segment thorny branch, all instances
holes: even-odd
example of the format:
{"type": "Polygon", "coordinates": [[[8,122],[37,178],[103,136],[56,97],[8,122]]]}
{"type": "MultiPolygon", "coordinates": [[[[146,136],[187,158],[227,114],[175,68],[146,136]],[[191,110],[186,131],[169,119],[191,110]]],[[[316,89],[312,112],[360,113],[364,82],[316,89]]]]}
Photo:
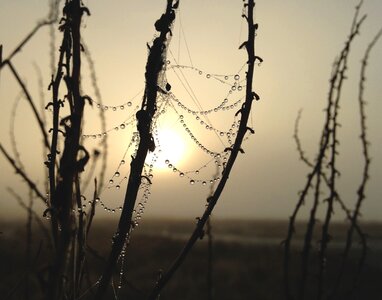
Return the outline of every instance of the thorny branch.
{"type": "Polygon", "coordinates": [[[247,124],[253,100],[258,100],[259,96],[252,90],[255,60],[256,60],[254,44],[256,31],[258,28],[258,24],[255,24],[253,20],[254,0],[249,0],[245,5],[247,8],[247,15],[243,15],[248,24],[248,39],[245,45],[248,55],[248,68],[246,80],[246,100],[240,111],[241,115],[241,119],[239,128],[234,145],[230,148],[231,152],[225,168],[223,171],[222,178],[212,196],[208,198],[208,204],[201,218],[199,218],[196,227],[182,251],[172,265],[169,270],[160,277],[148,298],[152,300],[157,299],[160,292],[172,277],[184,261],[198,239],[202,237],[204,232],[203,229],[224,188],[239,152],[243,151],[241,148],[241,144],[248,129],[247,124]]]}
{"type": "Polygon", "coordinates": [[[284,276],[285,292],[287,299],[294,299],[291,292],[289,282],[290,248],[295,228],[294,227],[297,215],[301,207],[305,202],[309,190],[313,184],[313,179],[316,178],[315,190],[313,203],[305,237],[302,255],[302,276],[299,291],[299,299],[304,299],[307,277],[310,251],[317,210],[321,188],[321,177],[329,188],[329,196],[325,200],[327,203],[327,208],[322,230],[319,253],[318,293],[317,298],[322,299],[324,292],[324,272],[326,268],[326,252],[328,244],[330,240],[329,230],[329,226],[333,212],[333,206],[335,201],[339,202],[341,207],[345,211],[348,218],[354,226],[354,228],[360,236],[365,250],[366,246],[365,237],[358,225],[353,219],[336,190],[336,179],[339,175],[336,165],[337,147],[339,143],[337,136],[339,105],[343,83],[346,78],[347,65],[347,61],[352,41],[359,32],[359,28],[364,20],[366,16],[358,17],[362,2],[357,6],[353,20],[350,34],[341,52],[339,57],[334,63],[330,84],[326,114],[326,119],[321,138],[319,152],[314,163],[310,162],[305,156],[298,138],[298,123],[300,119],[300,112],[296,121],[294,137],[300,157],[312,170],[302,191],[299,198],[290,220],[288,231],[284,247],[284,276]],[[329,177],[327,177],[324,171],[323,165],[327,157],[327,152],[329,155],[329,160],[327,166],[329,170],[329,177]]]}
{"type": "Polygon", "coordinates": [[[117,230],[111,252],[106,267],[100,280],[99,285],[95,299],[99,300],[104,298],[116,264],[132,226],[132,215],[141,181],[141,177],[143,168],[148,151],[153,151],[155,148],[151,131],[152,120],[156,110],[156,102],[158,87],[158,78],[163,70],[165,54],[167,50],[167,34],[171,34],[171,27],[175,18],[175,12],[180,2],[176,2],[173,6],[173,0],[167,0],[166,11],[155,24],[156,30],[160,32],[159,36],[154,40],[149,52],[146,68],[145,78],[146,82],[145,92],[141,108],[136,114],[137,122],[137,127],[140,139],[136,156],[132,158],[129,178],[123,207],[117,230]]]}
{"type": "Polygon", "coordinates": [[[9,154],[2,145],[0,142],[0,150],[8,161],[12,166],[15,170],[17,172],[15,173],[20,175],[22,179],[24,179],[29,187],[30,188],[33,190],[37,197],[41,199],[44,203],[46,200],[42,193],[41,193],[36,185],[33,180],[31,180],[25,172],[18,166],[17,165],[15,161],[9,154]]]}
{"type": "MultiPolygon", "coordinates": [[[[366,184],[369,178],[369,172],[371,159],[369,153],[369,143],[367,139],[366,114],[365,109],[366,103],[364,99],[365,84],[366,78],[366,70],[370,52],[378,41],[382,34],[382,28],[368,46],[362,60],[359,84],[359,92],[358,97],[360,120],[361,136],[360,134],[364,163],[361,183],[356,194],[358,195],[354,211],[351,213],[350,218],[351,223],[347,235],[345,247],[342,256],[342,260],[339,273],[331,295],[332,299],[335,296],[344,273],[345,264],[349,254],[352,245],[354,229],[357,231],[358,223],[358,218],[360,214],[361,205],[366,197],[365,194],[366,184]]],[[[360,235],[363,250],[359,262],[358,269],[354,277],[353,289],[356,286],[358,281],[366,254],[366,238],[364,234],[360,235]]]]}

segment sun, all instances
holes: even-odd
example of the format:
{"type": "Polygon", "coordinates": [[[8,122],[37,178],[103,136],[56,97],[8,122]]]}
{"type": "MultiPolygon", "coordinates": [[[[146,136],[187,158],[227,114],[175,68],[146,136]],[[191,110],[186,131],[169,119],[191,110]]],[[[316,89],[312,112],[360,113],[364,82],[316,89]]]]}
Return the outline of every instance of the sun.
{"type": "Polygon", "coordinates": [[[184,158],[186,153],[186,145],[180,134],[175,130],[171,128],[160,128],[154,138],[156,145],[156,149],[154,153],[149,154],[146,160],[147,163],[151,164],[154,158],[156,160],[153,164],[155,169],[167,169],[170,163],[175,166],[180,164],[184,158]]]}

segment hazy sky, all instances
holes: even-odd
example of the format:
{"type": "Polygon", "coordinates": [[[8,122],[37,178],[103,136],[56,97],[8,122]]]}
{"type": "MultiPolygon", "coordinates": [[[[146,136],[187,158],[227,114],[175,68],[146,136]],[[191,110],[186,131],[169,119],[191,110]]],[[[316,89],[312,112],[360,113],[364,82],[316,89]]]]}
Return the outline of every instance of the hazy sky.
{"type": "MultiPolygon", "coordinates": [[[[256,47],[257,53],[265,62],[255,70],[254,86],[262,101],[254,103],[251,123],[257,132],[243,145],[246,155],[240,155],[222,197],[213,214],[218,217],[276,218],[287,219],[291,213],[309,170],[299,159],[293,137],[294,124],[299,108],[304,109],[299,133],[308,157],[315,158],[323,121],[332,62],[341,49],[349,32],[355,6],[359,1],[339,0],[332,1],[280,0],[257,1],[255,17],[259,25],[256,47]]],[[[153,25],[165,7],[165,1],[154,0],[134,1],[99,1],[83,0],[93,15],[84,18],[82,29],[84,40],[93,57],[104,104],[111,106],[125,105],[125,109],[114,112],[110,108],[106,113],[108,130],[120,125],[141,101],[141,94],[133,100],[130,108],[126,104],[144,88],[144,69],[147,57],[147,43],[152,41],[155,30],[153,25]]],[[[196,69],[184,68],[183,72],[202,107],[207,110],[216,106],[226,97],[230,86],[207,78],[207,74],[233,75],[239,73],[244,77],[244,71],[239,72],[246,60],[246,52],[237,48],[246,38],[246,25],[241,17],[242,0],[182,0],[173,32],[169,55],[170,67],[180,65],[192,66],[204,72],[201,76],[196,69]]],[[[339,166],[342,171],[339,188],[350,208],[354,202],[361,175],[362,162],[357,98],[360,62],[367,45],[382,26],[382,2],[378,0],[365,0],[362,12],[368,15],[360,34],[353,44],[341,107],[340,149],[339,166]]],[[[372,159],[371,178],[367,186],[367,197],[363,209],[363,218],[367,220],[381,220],[382,205],[380,195],[380,186],[382,175],[381,96],[382,42],[373,49],[367,73],[366,95],[370,149],[372,159]]],[[[189,185],[189,179],[180,178],[179,173],[166,168],[155,170],[152,191],[145,213],[147,215],[197,217],[203,210],[209,185],[189,185]]],[[[47,1],[35,0],[2,0],[0,4],[0,42],[3,46],[3,57],[7,56],[36,23],[47,14],[47,1]]],[[[43,191],[44,170],[40,136],[26,101],[22,97],[17,108],[15,134],[21,157],[29,174],[43,191]]],[[[46,104],[49,100],[49,92],[45,90],[50,79],[49,29],[41,30],[13,61],[37,101],[40,95],[36,65],[42,71],[46,104]]],[[[184,141],[185,152],[175,167],[183,170],[197,170],[211,159],[195,146],[170,108],[159,121],[159,126],[169,128],[184,141]]],[[[0,219],[24,213],[7,192],[5,187],[11,187],[24,196],[28,191],[2,156],[0,162],[0,219]]],[[[0,129],[1,143],[11,150],[9,135],[11,111],[20,91],[6,68],[1,72],[0,93],[1,112],[0,129]]],[[[107,181],[114,173],[132,136],[133,126],[109,134],[109,159],[107,181]]],[[[204,146],[220,153],[224,148],[216,136],[195,122],[195,117],[177,107],[194,134],[204,146]]],[[[177,97],[193,109],[197,110],[176,74],[170,68],[168,78],[177,97]]],[[[86,107],[84,134],[96,134],[101,132],[97,108],[86,107]]],[[[230,127],[236,109],[209,115],[214,126],[227,131],[230,127]]],[[[120,206],[126,187],[121,184],[121,189],[106,189],[100,197],[111,206],[120,206]]],[[[196,180],[210,179],[216,173],[213,161],[208,167],[190,176],[196,180]]],[[[83,89],[85,94],[93,95],[87,65],[84,61],[83,89]]],[[[99,140],[86,139],[83,144],[91,150],[97,147],[99,140]]],[[[242,93],[234,91],[229,99],[232,103],[240,99],[242,93]]],[[[129,169],[125,167],[120,170],[123,177],[129,169]]],[[[334,216],[342,220],[345,216],[339,212],[334,216]]],[[[93,191],[90,187],[85,194],[89,198],[93,191]]],[[[40,214],[44,209],[39,205],[36,209],[40,214]]],[[[57,43],[62,36],[56,31],[57,43]]],[[[99,209],[99,215],[107,215],[99,209]]]]}

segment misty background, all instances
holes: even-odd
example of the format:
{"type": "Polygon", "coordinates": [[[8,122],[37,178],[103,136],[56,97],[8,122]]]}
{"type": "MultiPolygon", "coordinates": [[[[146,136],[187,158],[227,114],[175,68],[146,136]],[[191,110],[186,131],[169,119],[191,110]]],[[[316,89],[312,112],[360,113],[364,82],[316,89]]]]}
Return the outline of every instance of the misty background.
{"type": "MultiPolygon", "coordinates": [[[[276,1],[256,1],[255,18],[259,26],[255,52],[265,60],[255,71],[254,86],[262,100],[254,103],[251,122],[256,132],[244,145],[245,154],[239,156],[224,192],[214,212],[214,216],[224,218],[266,219],[287,219],[291,213],[309,170],[299,159],[293,137],[295,120],[299,109],[304,109],[300,125],[300,139],[308,157],[315,158],[322,128],[332,62],[341,49],[350,29],[355,5],[359,2],[342,0],[319,2],[274,0],[276,1]]],[[[128,102],[144,88],[144,73],[147,56],[146,43],[153,39],[154,23],[166,4],[162,1],[108,2],[85,0],[84,4],[92,13],[91,17],[84,18],[83,37],[94,61],[104,104],[114,106],[128,102]]],[[[178,64],[194,66],[206,72],[221,74],[235,74],[246,61],[246,52],[237,48],[246,38],[246,25],[241,17],[242,2],[229,0],[209,1],[181,1],[179,16],[175,24],[170,48],[175,55],[178,64]]],[[[378,0],[369,0],[364,3],[362,10],[368,16],[352,46],[347,80],[345,84],[340,113],[340,155],[337,160],[342,174],[339,180],[339,188],[346,203],[352,208],[361,178],[362,163],[357,95],[361,59],[368,44],[381,27],[382,3],[378,0]]],[[[378,43],[373,51],[368,64],[365,99],[368,103],[367,110],[368,133],[372,160],[370,176],[366,191],[367,197],[362,210],[363,220],[381,220],[380,186],[382,173],[381,94],[382,43],[378,43]]],[[[209,187],[191,185],[168,169],[154,171],[153,185],[145,216],[170,217],[197,217],[203,210],[209,187]]],[[[0,1],[0,39],[4,59],[48,11],[47,1],[0,1]]],[[[45,104],[49,102],[50,93],[47,89],[51,76],[50,64],[49,31],[47,27],[42,29],[13,61],[36,100],[40,94],[36,65],[42,74],[45,104]]],[[[29,107],[24,99],[20,99],[15,118],[15,137],[25,168],[43,191],[44,170],[41,138],[29,107]]],[[[26,214],[6,190],[8,186],[27,197],[28,189],[2,156],[0,162],[0,219],[12,219],[26,214]]],[[[9,126],[14,102],[20,97],[20,90],[8,70],[2,70],[0,80],[1,125],[0,130],[1,143],[10,150],[9,126]]],[[[106,180],[112,176],[131,137],[130,131],[109,134],[109,160],[106,180]]],[[[227,92],[219,84],[195,78],[186,73],[195,84],[194,89],[205,108],[212,106],[227,92]]],[[[179,164],[180,169],[195,170],[208,159],[204,154],[192,148],[187,135],[183,134],[189,149],[179,164]]],[[[101,132],[97,109],[87,106],[84,118],[86,122],[84,133],[101,132]]],[[[122,206],[125,188],[119,190],[105,191],[101,197],[111,205],[122,206]]],[[[112,128],[124,120],[126,111],[106,112],[107,128],[112,128]]],[[[86,94],[93,94],[86,64],[83,69],[83,89],[86,94]]],[[[222,145],[213,141],[201,130],[200,137],[214,149],[223,150],[222,145]]],[[[85,140],[85,145],[89,150],[97,148],[99,141],[85,140]]],[[[214,123],[217,127],[226,125],[226,119],[217,117],[214,123]]],[[[175,91],[179,83],[169,73],[169,80],[175,91]]],[[[36,202],[35,210],[42,215],[43,205],[36,202]]],[[[100,218],[112,216],[99,209],[97,213],[100,218]]],[[[336,219],[343,220],[344,216],[337,208],[336,219]]],[[[56,44],[60,42],[60,33],[56,30],[56,44]]],[[[132,102],[139,105],[141,97],[137,96],[132,102]]],[[[91,197],[93,187],[89,187],[86,196],[91,197]]],[[[216,172],[212,166],[209,170],[210,177],[216,172]]],[[[168,59],[175,65],[175,59],[168,59]]]]}

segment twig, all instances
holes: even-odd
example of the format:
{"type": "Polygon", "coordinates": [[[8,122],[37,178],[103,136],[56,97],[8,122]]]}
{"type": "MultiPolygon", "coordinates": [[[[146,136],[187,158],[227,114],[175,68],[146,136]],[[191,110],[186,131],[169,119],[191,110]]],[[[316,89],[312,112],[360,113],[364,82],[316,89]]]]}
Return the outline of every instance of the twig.
{"type": "Polygon", "coordinates": [[[299,109],[297,117],[295,121],[294,133],[293,137],[295,141],[300,158],[304,163],[310,167],[312,167],[314,166],[305,155],[305,153],[303,150],[301,142],[299,138],[299,126],[302,114],[302,109],[299,109]]]}
{"type": "MultiPolygon", "coordinates": [[[[336,89],[336,94],[334,102],[331,132],[330,158],[329,165],[330,170],[329,187],[329,197],[327,200],[328,205],[324,222],[322,229],[322,233],[319,253],[320,265],[319,263],[318,286],[318,299],[323,298],[324,271],[326,268],[326,252],[327,246],[331,238],[328,232],[331,218],[333,211],[333,204],[337,195],[336,188],[336,179],[339,173],[336,167],[337,146],[339,142],[337,139],[337,132],[338,124],[337,119],[342,88],[343,83],[346,78],[345,73],[347,69],[347,60],[350,50],[350,45],[354,38],[359,32],[359,28],[367,16],[363,16],[359,21],[356,21],[356,25],[352,27],[352,31],[338,61],[337,78],[336,86],[333,85],[333,89],[336,89]]],[[[357,18],[360,6],[356,7],[356,16],[357,18]]]]}
{"type": "MultiPolygon", "coordinates": [[[[365,194],[366,184],[369,178],[370,161],[371,161],[369,153],[369,144],[367,137],[366,117],[365,108],[366,103],[364,97],[367,64],[371,51],[382,35],[382,28],[380,30],[368,46],[363,57],[362,61],[359,84],[359,92],[358,96],[360,120],[361,135],[360,136],[364,161],[363,173],[361,182],[357,192],[358,197],[355,206],[355,208],[350,218],[351,222],[347,235],[345,247],[342,256],[342,260],[339,273],[334,286],[333,290],[331,294],[331,298],[335,297],[337,291],[341,280],[344,274],[345,264],[349,254],[352,244],[353,234],[354,230],[357,230],[359,216],[362,203],[366,197],[365,194]]],[[[364,234],[361,234],[361,243],[363,247],[363,252],[360,259],[357,272],[354,277],[353,289],[356,285],[365,259],[366,243],[366,238],[364,234]]]]}
{"type": "Polygon", "coordinates": [[[196,242],[203,234],[203,229],[225,186],[232,168],[239,152],[243,151],[241,148],[241,144],[248,129],[247,124],[253,100],[260,97],[252,90],[255,59],[256,59],[254,46],[255,38],[255,33],[258,27],[258,25],[253,22],[253,10],[255,5],[254,0],[248,0],[248,4],[244,4],[248,7],[248,13],[245,17],[248,24],[248,40],[245,42],[248,55],[248,68],[246,82],[246,100],[241,109],[241,119],[239,128],[234,145],[231,149],[231,152],[225,168],[223,171],[222,177],[213,195],[209,198],[209,202],[204,213],[198,222],[195,229],[181,252],[168,271],[160,278],[151,292],[148,298],[149,299],[153,300],[157,298],[160,292],[172,277],[184,261],[196,242]]]}
{"type": "Polygon", "coordinates": [[[22,50],[22,49],[28,42],[38,31],[38,30],[44,26],[53,24],[58,19],[54,19],[50,20],[47,20],[39,22],[33,29],[20,43],[11,53],[8,57],[1,62],[0,63],[0,71],[4,66],[6,64],[8,64],[15,55],[22,50]]]}
{"type": "Polygon", "coordinates": [[[320,179],[322,175],[326,178],[322,167],[327,149],[331,148],[331,156],[329,164],[331,174],[329,180],[326,180],[330,190],[330,194],[327,200],[328,204],[325,221],[323,227],[319,257],[320,261],[318,281],[318,299],[322,299],[323,289],[323,274],[325,267],[325,257],[327,245],[329,241],[328,229],[333,209],[333,202],[337,199],[338,195],[335,189],[335,181],[336,177],[339,173],[335,166],[335,157],[337,154],[336,148],[338,143],[336,136],[336,132],[338,124],[337,120],[342,84],[345,79],[345,72],[347,68],[347,59],[350,49],[350,44],[356,35],[361,24],[365,18],[365,15],[358,22],[359,5],[356,10],[350,36],[347,40],[339,58],[334,63],[330,84],[325,122],[321,138],[319,152],[315,164],[313,164],[305,157],[300,143],[298,137],[298,125],[299,117],[297,118],[294,136],[300,156],[305,163],[312,166],[312,170],[308,177],[307,181],[303,190],[301,191],[300,196],[289,222],[289,226],[284,248],[284,278],[285,292],[287,299],[293,299],[290,288],[289,281],[290,248],[295,229],[294,226],[299,211],[305,201],[313,180],[316,176],[316,186],[313,206],[311,212],[304,243],[302,271],[302,284],[300,287],[299,298],[304,299],[305,285],[307,274],[307,266],[309,259],[309,255],[317,208],[319,200],[320,184],[320,179]]]}
{"type": "Polygon", "coordinates": [[[146,82],[145,93],[142,104],[141,110],[138,111],[136,115],[138,122],[137,127],[140,139],[136,156],[132,159],[130,173],[123,207],[117,230],[111,252],[103,274],[101,278],[95,299],[99,300],[104,298],[116,264],[132,225],[132,215],[141,181],[142,172],[146,157],[153,140],[151,131],[152,119],[156,110],[156,102],[158,86],[158,78],[163,71],[165,52],[167,49],[167,34],[170,33],[172,24],[175,18],[175,8],[173,8],[173,0],[167,0],[166,11],[155,24],[156,29],[161,33],[154,41],[149,53],[145,76],[146,82]]]}
{"type": "Polygon", "coordinates": [[[38,198],[39,198],[45,203],[46,201],[45,197],[43,195],[39,190],[35,184],[23,170],[18,167],[15,161],[8,153],[2,145],[0,142],[0,150],[8,161],[12,166],[16,172],[16,174],[19,174],[26,182],[29,187],[34,191],[38,198]]]}
{"type": "Polygon", "coordinates": [[[50,148],[47,134],[45,130],[44,124],[41,118],[29,92],[24,83],[21,79],[18,73],[11,62],[11,61],[7,60],[2,64],[7,64],[9,67],[16,80],[25,94],[26,98],[32,109],[34,115],[38,123],[40,130],[42,134],[44,143],[46,148],[50,148]]]}

